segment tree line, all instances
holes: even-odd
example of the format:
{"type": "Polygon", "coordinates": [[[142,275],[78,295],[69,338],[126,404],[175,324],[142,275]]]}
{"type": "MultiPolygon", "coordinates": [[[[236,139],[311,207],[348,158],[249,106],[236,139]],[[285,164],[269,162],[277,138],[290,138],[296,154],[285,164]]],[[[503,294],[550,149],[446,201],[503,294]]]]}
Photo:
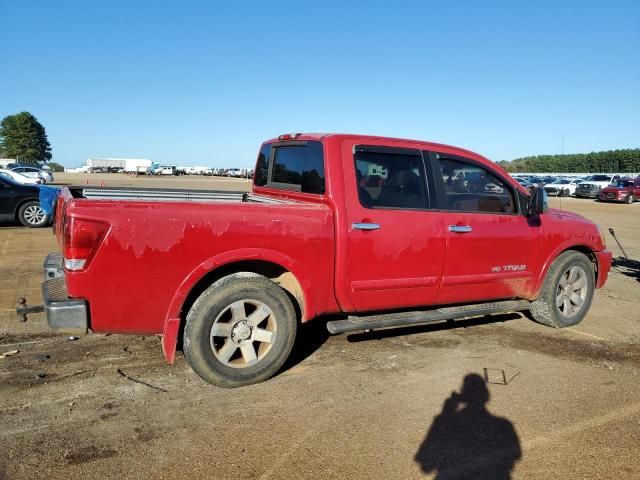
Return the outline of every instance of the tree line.
{"type": "Polygon", "coordinates": [[[623,149],[594,152],[583,154],[545,155],[531,156],[519,158],[509,161],[501,161],[497,163],[510,172],[534,172],[591,173],[605,172],[618,173],[640,173],[640,148],[636,149],[623,149]]]}
{"type": "MultiPolygon", "coordinates": [[[[549,155],[529,156],[497,163],[510,172],[567,172],[585,173],[590,172],[640,173],[640,148],[602,151],[583,154],[549,155]]],[[[17,159],[20,163],[35,164],[49,162],[51,169],[63,171],[63,166],[49,161],[52,157],[51,147],[44,127],[30,112],[22,112],[7,116],[0,122],[0,157],[17,159]]]]}

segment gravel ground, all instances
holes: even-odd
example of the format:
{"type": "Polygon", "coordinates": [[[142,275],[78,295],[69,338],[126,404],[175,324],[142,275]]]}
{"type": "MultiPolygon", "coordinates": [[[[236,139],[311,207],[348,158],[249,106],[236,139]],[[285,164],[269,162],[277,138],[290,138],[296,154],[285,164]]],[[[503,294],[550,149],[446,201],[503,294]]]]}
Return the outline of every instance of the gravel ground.
{"type": "MultiPolygon", "coordinates": [[[[27,324],[18,323],[12,311],[19,296],[39,300],[42,259],[57,247],[49,229],[34,230],[4,223],[0,228],[0,354],[17,349],[20,353],[0,359],[0,479],[66,478],[70,479],[141,478],[274,479],[402,479],[437,478],[532,478],[577,479],[640,478],[640,269],[629,264],[615,267],[605,288],[597,292],[589,316],[577,327],[553,331],[516,314],[366,334],[327,337],[322,324],[308,324],[302,331],[292,360],[281,374],[265,383],[231,391],[204,384],[189,368],[180,354],[172,367],[164,362],[158,337],[88,335],[72,341],[47,329],[41,315],[33,315],[27,324]]],[[[640,205],[615,205],[570,198],[562,200],[562,206],[615,229],[629,256],[640,261],[640,205]]],[[[58,175],[59,182],[128,185],[247,190],[247,181],[210,178],[138,178],[119,175],[58,175]]],[[[609,246],[617,257],[621,252],[610,237],[609,246]]],[[[559,207],[560,199],[551,199],[552,206],[559,207]]]]}

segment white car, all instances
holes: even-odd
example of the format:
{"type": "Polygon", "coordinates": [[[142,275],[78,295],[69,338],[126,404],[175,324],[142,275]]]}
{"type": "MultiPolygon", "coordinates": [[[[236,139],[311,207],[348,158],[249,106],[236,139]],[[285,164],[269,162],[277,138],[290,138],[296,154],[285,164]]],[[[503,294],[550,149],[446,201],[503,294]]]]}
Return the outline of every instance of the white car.
{"type": "Polygon", "coordinates": [[[2,176],[10,179],[17,183],[24,185],[37,185],[45,183],[43,179],[39,177],[35,178],[29,177],[17,172],[10,170],[0,169],[0,176],[2,176]]]}
{"type": "Polygon", "coordinates": [[[544,189],[548,195],[567,196],[574,195],[578,184],[582,183],[582,180],[573,179],[567,178],[558,178],[555,182],[544,185],[544,189]]]}
{"type": "Polygon", "coordinates": [[[17,166],[10,169],[15,172],[16,172],[28,177],[35,178],[42,178],[44,183],[53,182],[54,178],[51,172],[36,167],[28,166],[17,166]]]}

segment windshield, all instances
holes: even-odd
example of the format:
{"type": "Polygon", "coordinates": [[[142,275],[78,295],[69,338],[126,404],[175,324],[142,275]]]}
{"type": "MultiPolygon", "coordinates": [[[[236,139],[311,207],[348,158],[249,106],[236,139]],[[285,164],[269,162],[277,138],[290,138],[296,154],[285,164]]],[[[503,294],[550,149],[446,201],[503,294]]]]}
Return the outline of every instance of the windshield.
{"type": "Polygon", "coordinates": [[[564,179],[560,179],[562,180],[558,180],[555,182],[553,183],[560,184],[570,184],[571,182],[570,180],[564,179]]]}
{"type": "Polygon", "coordinates": [[[621,181],[617,181],[614,185],[616,187],[622,188],[625,187],[630,187],[634,186],[634,181],[632,180],[619,180],[621,181]]]}
{"type": "Polygon", "coordinates": [[[611,177],[606,175],[593,175],[587,178],[588,181],[607,182],[611,180],[611,177]]]}

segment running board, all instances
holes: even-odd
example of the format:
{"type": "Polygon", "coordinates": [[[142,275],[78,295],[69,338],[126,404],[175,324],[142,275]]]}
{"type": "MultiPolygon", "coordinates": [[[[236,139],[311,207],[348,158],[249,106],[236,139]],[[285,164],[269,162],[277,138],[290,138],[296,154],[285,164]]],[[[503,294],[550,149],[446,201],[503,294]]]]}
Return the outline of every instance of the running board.
{"type": "Polygon", "coordinates": [[[530,309],[530,302],[525,300],[510,300],[504,301],[474,304],[441,308],[430,310],[382,314],[367,316],[350,316],[346,319],[327,322],[327,329],[332,334],[377,329],[410,326],[440,321],[461,319],[494,314],[515,312],[530,309]]]}

